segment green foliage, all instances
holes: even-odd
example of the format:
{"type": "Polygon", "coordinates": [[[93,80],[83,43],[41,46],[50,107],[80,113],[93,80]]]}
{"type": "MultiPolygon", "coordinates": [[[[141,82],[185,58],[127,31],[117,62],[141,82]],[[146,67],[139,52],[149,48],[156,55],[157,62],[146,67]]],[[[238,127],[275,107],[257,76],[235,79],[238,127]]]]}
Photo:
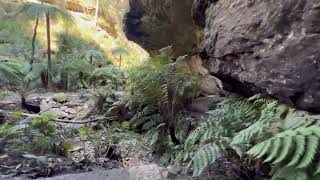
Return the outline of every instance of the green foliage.
{"type": "Polygon", "coordinates": [[[22,64],[16,61],[1,61],[0,59],[0,77],[1,77],[9,81],[14,82],[18,82],[22,80],[24,75],[21,71],[22,67],[21,66],[22,64]]]}
{"type": "Polygon", "coordinates": [[[245,100],[239,97],[230,97],[225,100],[218,105],[217,109],[209,112],[209,116],[207,120],[199,125],[198,127],[189,134],[184,144],[184,150],[187,151],[191,149],[196,149],[196,153],[192,159],[193,164],[194,176],[200,175],[207,166],[222,156],[225,152],[226,147],[232,147],[231,141],[231,137],[236,133],[247,127],[252,123],[256,121],[259,117],[259,110],[264,107],[253,98],[245,100]],[[202,144],[201,148],[196,148],[193,144],[202,144]]]}
{"type": "Polygon", "coordinates": [[[161,88],[165,81],[164,73],[165,65],[171,61],[171,56],[167,55],[160,55],[151,59],[144,64],[133,68],[129,71],[126,90],[127,90],[129,97],[132,101],[138,102],[141,104],[156,105],[162,98],[162,88],[161,88]]]}
{"type": "MultiPolygon", "coordinates": [[[[208,119],[190,133],[184,144],[184,150],[186,154],[191,148],[195,152],[192,159],[194,174],[196,176],[201,174],[205,168],[227,152],[227,149],[235,151],[240,157],[255,144],[262,142],[251,149],[248,153],[256,158],[265,158],[265,163],[269,162],[278,169],[287,168],[287,167],[299,169],[299,173],[303,169],[308,169],[303,172],[309,177],[313,176],[309,172],[316,154],[316,150],[319,142],[317,117],[309,114],[303,111],[298,111],[281,104],[274,100],[268,99],[258,95],[248,99],[244,99],[237,97],[229,97],[218,105],[217,109],[210,111],[208,119]]],[[[280,172],[276,172],[274,177],[278,176],[280,172]]]]}
{"type": "Polygon", "coordinates": [[[122,47],[117,47],[112,49],[112,54],[115,55],[129,55],[129,54],[128,50],[122,47]]]}
{"type": "Polygon", "coordinates": [[[72,16],[66,11],[61,8],[56,7],[48,4],[43,4],[28,2],[23,5],[19,12],[21,13],[25,13],[28,16],[32,18],[38,18],[39,16],[43,16],[47,14],[51,15],[49,16],[54,16],[58,17],[58,16],[65,20],[73,20],[72,16]]]}
{"type": "MultiPolygon", "coordinates": [[[[310,176],[306,173],[309,168],[314,169],[316,163],[315,158],[319,144],[320,133],[320,129],[319,125],[315,125],[308,127],[301,127],[294,129],[290,129],[280,133],[275,134],[273,137],[267,140],[256,145],[247,152],[251,156],[255,158],[261,158],[265,159],[264,162],[268,162],[274,164],[278,168],[285,168],[286,171],[296,171],[301,173],[308,177],[310,176]]],[[[279,172],[275,175],[274,179],[279,179],[279,172]]],[[[281,174],[284,173],[284,170],[280,170],[281,174]]],[[[291,172],[290,177],[296,174],[292,173],[291,172]]]]}
{"type": "Polygon", "coordinates": [[[58,61],[55,61],[53,74],[55,81],[59,82],[61,80],[67,81],[70,89],[88,88],[91,86],[103,86],[111,84],[115,86],[123,83],[122,76],[121,72],[117,70],[115,66],[110,63],[111,61],[103,51],[97,47],[89,44],[89,43],[72,35],[65,33],[61,33],[58,38],[59,51],[56,57],[58,61]]]}
{"type": "Polygon", "coordinates": [[[222,156],[225,151],[225,147],[215,144],[208,144],[200,148],[192,159],[193,163],[193,175],[196,176],[200,175],[208,165],[214,162],[219,158],[222,156]]]}
{"type": "Polygon", "coordinates": [[[65,103],[67,101],[67,97],[65,93],[57,93],[53,95],[53,100],[59,103],[65,103]]]}
{"type": "Polygon", "coordinates": [[[140,66],[132,69],[129,73],[126,89],[131,102],[128,104],[134,104],[138,106],[138,111],[135,117],[132,118],[131,122],[133,129],[145,132],[146,130],[145,138],[156,151],[160,150],[165,144],[171,144],[175,137],[175,132],[168,133],[171,127],[171,131],[175,131],[174,127],[178,120],[182,111],[187,104],[187,100],[191,99],[198,95],[198,85],[195,77],[181,69],[181,61],[172,62],[172,55],[169,53],[163,53],[154,57],[140,66]],[[146,108],[140,109],[139,108],[147,104],[146,108]]]}
{"type": "Polygon", "coordinates": [[[8,123],[4,123],[6,124],[1,124],[0,127],[0,137],[4,138],[5,140],[8,139],[15,138],[18,134],[17,130],[14,127],[14,126],[8,123]]]}
{"type": "Polygon", "coordinates": [[[93,131],[92,128],[87,127],[83,127],[79,129],[79,134],[80,138],[84,140],[97,141],[101,138],[101,134],[98,132],[93,131]]]}
{"type": "Polygon", "coordinates": [[[46,135],[50,136],[54,134],[56,130],[54,124],[49,120],[57,118],[56,117],[56,116],[49,114],[44,114],[44,115],[32,118],[32,123],[31,123],[33,127],[37,129],[42,133],[45,135],[46,135]]]}
{"type": "Polygon", "coordinates": [[[140,140],[140,136],[138,134],[134,133],[133,132],[122,128],[115,127],[113,128],[108,128],[106,134],[107,132],[108,139],[110,144],[118,144],[122,141],[127,140],[140,140]]]}

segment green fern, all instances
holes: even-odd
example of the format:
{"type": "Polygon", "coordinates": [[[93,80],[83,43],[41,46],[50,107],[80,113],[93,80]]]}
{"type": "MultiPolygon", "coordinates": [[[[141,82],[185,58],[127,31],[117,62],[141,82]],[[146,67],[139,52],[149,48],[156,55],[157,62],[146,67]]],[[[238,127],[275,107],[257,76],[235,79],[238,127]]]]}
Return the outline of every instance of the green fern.
{"type": "Polygon", "coordinates": [[[23,79],[24,74],[21,71],[23,66],[20,65],[22,64],[16,61],[0,61],[0,77],[4,78],[9,81],[18,82],[22,81],[23,79]]]}
{"type": "Polygon", "coordinates": [[[315,157],[319,143],[320,138],[319,134],[320,130],[320,126],[311,126],[309,127],[302,127],[295,129],[291,129],[277,134],[273,137],[263,142],[256,145],[247,152],[251,156],[255,158],[264,158],[266,162],[270,162],[273,164],[281,164],[282,166],[286,166],[293,167],[298,169],[302,169],[307,168],[311,165],[315,157]]]}
{"type": "MultiPolygon", "coordinates": [[[[219,147],[223,147],[225,148],[219,148],[221,151],[227,148],[226,147],[230,147],[236,150],[240,154],[242,150],[234,144],[230,143],[230,137],[234,136],[238,132],[243,129],[249,126],[250,124],[259,120],[260,113],[261,103],[256,102],[254,98],[250,99],[244,99],[236,96],[232,96],[227,98],[222,102],[218,106],[215,110],[208,112],[209,116],[207,120],[199,125],[198,127],[189,134],[184,144],[184,149],[185,151],[195,144],[204,144],[203,148],[204,147],[212,147],[208,145],[214,143],[214,145],[219,147]]],[[[204,148],[205,152],[200,145],[200,149],[195,152],[201,157],[193,159],[193,163],[194,175],[199,175],[209,164],[214,162],[217,158],[209,159],[213,161],[203,163],[195,162],[199,160],[204,157],[203,153],[208,153],[214,157],[219,157],[224,153],[208,152],[213,148],[204,148]]]]}
{"type": "Polygon", "coordinates": [[[208,165],[214,162],[219,158],[223,156],[223,154],[225,151],[225,147],[221,145],[213,144],[207,144],[199,149],[192,160],[193,162],[193,176],[199,176],[204,170],[208,165]]]}

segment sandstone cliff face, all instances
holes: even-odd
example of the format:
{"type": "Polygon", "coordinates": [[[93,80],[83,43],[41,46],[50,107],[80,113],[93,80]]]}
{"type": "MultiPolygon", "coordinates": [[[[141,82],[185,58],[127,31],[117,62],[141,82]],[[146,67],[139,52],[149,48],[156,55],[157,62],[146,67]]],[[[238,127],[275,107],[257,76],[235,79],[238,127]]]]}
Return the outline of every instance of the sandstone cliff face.
{"type": "MultiPolygon", "coordinates": [[[[173,26],[178,28],[182,26],[191,28],[179,28],[179,34],[198,34],[194,24],[203,28],[204,34],[203,41],[195,46],[201,47],[201,55],[204,65],[208,69],[209,73],[221,79],[224,83],[226,89],[246,95],[251,95],[255,93],[267,93],[288,104],[304,109],[320,113],[320,2],[316,0],[193,0],[193,6],[188,6],[191,2],[186,0],[179,3],[187,6],[181,6],[186,16],[193,17],[194,23],[186,19],[182,24],[177,20],[173,26]]],[[[192,49],[192,43],[186,41],[182,38],[177,38],[174,33],[167,33],[165,38],[161,38],[161,44],[156,40],[159,35],[149,29],[150,25],[148,21],[140,20],[148,18],[161,24],[167,22],[151,13],[154,11],[147,6],[143,6],[144,2],[156,3],[163,8],[171,20],[176,18],[172,14],[177,7],[164,8],[158,0],[131,0],[131,10],[128,15],[139,8],[140,14],[136,26],[143,38],[134,34],[127,33],[132,39],[141,44],[148,50],[154,50],[173,41],[177,44],[185,44],[186,49],[192,49]]],[[[179,0],[166,0],[168,4],[179,0]]],[[[165,26],[161,31],[170,32],[165,26]]]]}

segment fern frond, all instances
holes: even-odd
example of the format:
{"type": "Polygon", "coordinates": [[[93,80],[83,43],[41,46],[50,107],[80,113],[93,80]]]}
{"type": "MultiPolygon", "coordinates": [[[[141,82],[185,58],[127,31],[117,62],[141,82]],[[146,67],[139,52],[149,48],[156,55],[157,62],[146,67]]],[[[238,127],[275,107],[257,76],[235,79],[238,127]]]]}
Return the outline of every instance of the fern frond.
{"type": "Polygon", "coordinates": [[[193,176],[199,176],[208,165],[214,162],[223,155],[223,153],[225,149],[222,147],[216,144],[207,144],[199,149],[199,151],[197,152],[192,160],[193,164],[193,176]]]}
{"type": "Polygon", "coordinates": [[[273,164],[277,164],[281,162],[286,158],[289,153],[290,149],[292,145],[293,139],[293,137],[289,136],[288,137],[283,139],[282,145],[282,149],[280,151],[277,155],[277,157],[273,162],[273,164]]]}
{"type": "Polygon", "coordinates": [[[301,127],[293,130],[291,129],[277,134],[273,137],[257,145],[250,149],[247,153],[253,157],[257,158],[261,158],[266,155],[265,162],[270,162],[274,164],[278,164],[280,163],[286,166],[294,167],[299,169],[306,168],[311,165],[316,154],[319,143],[320,138],[313,132],[319,132],[320,126],[312,126],[310,127],[301,127]],[[293,152],[289,150],[294,148],[295,149],[293,152]]]}
{"type": "Polygon", "coordinates": [[[279,150],[281,147],[282,139],[278,138],[273,141],[272,142],[272,147],[269,152],[269,156],[266,158],[264,162],[269,162],[273,160],[278,154],[279,150]]]}
{"type": "Polygon", "coordinates": [[[305,148],[305,137],[300,135],[298,135],[294,137],[296,142],[295,145],[295,150],[292,156],[291,161],[286,165],[289,166],[295,166],[299,161],[304,152],[305,148]]]}
{"type": "Polygon", "coordinates": [[[312,135],[307,138],[308,139],[305,152],[300,161],[298,165],[297,164],[297,168],[304,168],[310,165],[315,156],[319,143],[319,138],[315,136],[312,135]]]}
{"type": "Polygon", "coordinates": [[[303,170],[298,170],[294,168],[286,167],[288,168],[282,168],[279,170],[277,172],[272,178],[272,180],[309,180],[308,174],[303,170]]]}

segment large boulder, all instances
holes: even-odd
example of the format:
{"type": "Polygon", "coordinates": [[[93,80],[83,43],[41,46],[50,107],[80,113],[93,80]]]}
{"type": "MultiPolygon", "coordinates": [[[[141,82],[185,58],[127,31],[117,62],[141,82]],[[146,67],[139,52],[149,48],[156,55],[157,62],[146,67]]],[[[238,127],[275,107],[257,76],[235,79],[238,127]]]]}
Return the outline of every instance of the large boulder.
{"type": "Polygon", "coordinates": [[[303,109],[320,112],[320,18],[320,2],[315,0],[221,0],[208,5],[205,14],[205,33],[203,58],[210,73],[231,84],[230,89],[234,91],[249,95],[259,92],[267,93],[287,103],[303,109]]]}
{"type": "Polygon", "coordinates": [[[127,36],[141,45],[148,50],[152,51],[163,46],[173,43],[177,54],[193,51],[195,47],[202,47],[200,55],[204,65],[208,70],[210,74],[215,76],[222,80],[225,89],[249,96],[258,93],[266,93],[288,104],[303,109],[315,112],[320,112],[320,10],[320,2],[316,0],[195,0],[130,0],[131,6],[126,23],[128,27],[127,36]],[[204,36],[199,33],[199,29],[195,28],[194,23],[203,29],[204,36]],[[185,16],[180,22],[179,15],[185,16]],[[202,43],[197,40],[203,36],[202,43]],[[193,17],[194,24],[189,18],[193,17]]]}

